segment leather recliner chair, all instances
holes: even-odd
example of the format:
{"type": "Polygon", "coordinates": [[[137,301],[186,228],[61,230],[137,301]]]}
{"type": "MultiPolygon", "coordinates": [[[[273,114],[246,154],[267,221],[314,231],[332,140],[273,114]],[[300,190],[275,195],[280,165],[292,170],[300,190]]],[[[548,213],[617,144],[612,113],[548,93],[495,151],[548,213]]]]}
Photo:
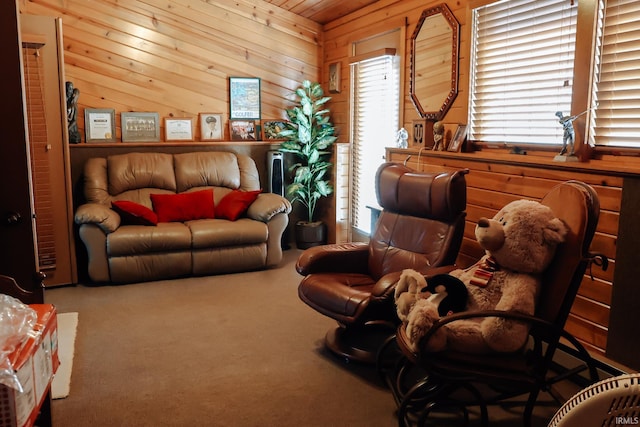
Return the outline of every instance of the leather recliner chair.
{"type": "Polygon", "coordinates": [[[399,323],[394,306],[394,289],[403,269],[413,269],[426,275],[433,267],[454,265],[463,237],[466,212],[466,170],[436,173],[416,172],[402,164],[385,163],[378,168],[375,182],[378,202],[382,209],[369,243],[331,244],[309,248],[300,255],[296,265],[297,272],[305,276],[298,288],[300,298],[313,309],[337,321],[340,326],[328,332],[325,342],[329,349],[340,356],[367,363],[374,363],[377,350],[383,338],[392,334],[399,323]]]}

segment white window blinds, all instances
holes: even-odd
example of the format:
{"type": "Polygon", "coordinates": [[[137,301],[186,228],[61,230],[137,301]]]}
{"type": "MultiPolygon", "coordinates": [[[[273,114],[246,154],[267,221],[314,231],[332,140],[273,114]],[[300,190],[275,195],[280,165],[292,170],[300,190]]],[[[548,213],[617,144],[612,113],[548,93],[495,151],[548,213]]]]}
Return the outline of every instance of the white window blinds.
{"type": "Polygon", "coordinates": [[[394,144],[399,121],[399,57],[390,55],[384,55],[352,64],[353,88],[353,135],[351,195],[351,225],[366,233],[370,233],[370,213],[367,205],[377,205],[374,181],[376,169],[384,160],[386,147],[394,144]]]}
{"type": "Polygon", "coordinates": [[[599,146],[640,148],[640,3],[636,0],[607,0],[604,15],[600,14],[599,27],[599,37],[596,50],[595,84],[592,99],[592,106],[598,106],[591,118],[590,144],[599,146]]]}
{"type": "Polygon", "coordinates": [[[510,0],[493,3],[473,10],[472,66],[469,117],[470,140],[498,143],[522,143],[561,144],[563,131],[555,115],[556,111],[561,111],[566,115],[570,114],[577,11],[577,4],[569,0],[510,0]]]}

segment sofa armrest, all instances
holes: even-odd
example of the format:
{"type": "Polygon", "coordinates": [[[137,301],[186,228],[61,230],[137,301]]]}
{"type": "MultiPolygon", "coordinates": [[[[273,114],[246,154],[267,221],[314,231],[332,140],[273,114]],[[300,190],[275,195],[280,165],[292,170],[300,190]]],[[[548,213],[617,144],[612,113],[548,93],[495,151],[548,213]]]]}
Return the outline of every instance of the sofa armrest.
{"type": "Polygon", "coordinates": [[[106,233],[112,233],[120,226],[121,220],[120,215],[111,209],[101,204],[95,203],[88,203],[80,206],[77,210],[74,217],[75,223],[79,225],[86,224],[94,224],[101,228],[106,233]]]}
{"type": "Polygon", "coordinates": [[[369,244],[362,242],[353,242],[355,243],[332,244],[316,246],[305,250],[299,257],[296,264],[296,271],[303,276],[314,273],[357,273],[368,274],[369,244]]]}
{"type": "Polygon", "coordinates": [[[274,193],[261,193],[248,209],[247,216],[252,219],[264,222],[270,221],[273,216],[279,213],[283,213],[287,214],[291,212],[292,207],[290,202],[286,198],[274,193]]]}

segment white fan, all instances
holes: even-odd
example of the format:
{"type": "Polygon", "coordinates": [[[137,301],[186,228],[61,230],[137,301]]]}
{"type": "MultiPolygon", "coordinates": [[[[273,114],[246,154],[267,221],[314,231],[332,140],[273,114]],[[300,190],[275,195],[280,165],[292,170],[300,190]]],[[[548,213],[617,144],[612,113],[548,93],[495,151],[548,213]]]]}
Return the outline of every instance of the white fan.
{"type": "Polygon", "coordinates": [[[593,384],[577,393],[562,406],[555,414],[548,427],[571,427],[640,425],[640,373],[612,377],[593,384]]]}

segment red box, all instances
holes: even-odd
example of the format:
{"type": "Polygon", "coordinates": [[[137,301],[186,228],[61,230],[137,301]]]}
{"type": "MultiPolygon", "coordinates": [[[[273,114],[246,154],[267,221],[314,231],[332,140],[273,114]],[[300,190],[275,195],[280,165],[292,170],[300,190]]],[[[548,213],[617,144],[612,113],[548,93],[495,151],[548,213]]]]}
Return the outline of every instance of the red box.
{"type": "Polygon", "coordinates": [[[8,357],[22,387],[23,393],[0,383],[0,427],[19,427],[32,426],[35,422],[38,415],[39,409],[47,395],[53,376],[59,366],[57,328],[57,315],[55,307],[50,304],[32,304],[28,306],[37,312],[37,321],[29,335],[22,345],[8,357]]]}

